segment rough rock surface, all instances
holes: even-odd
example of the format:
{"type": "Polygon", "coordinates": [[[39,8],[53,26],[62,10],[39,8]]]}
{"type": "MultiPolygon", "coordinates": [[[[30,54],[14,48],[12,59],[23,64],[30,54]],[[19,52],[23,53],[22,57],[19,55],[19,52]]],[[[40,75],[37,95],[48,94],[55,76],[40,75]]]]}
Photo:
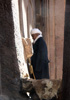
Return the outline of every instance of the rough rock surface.
{"type": "Polygon", "coordinates": [[[23,79],[22,82],[23,91],[26,92],[30,91],[28,92],[30,92],[34,90],[39,98],[40,100],[45,99],[49,100],[50,99],[54,97],[58,97],[58,95],[61,91],[61,80],[52,80],[44,79],[40,80],[28,79],[23,79]]]}
{"type": "Polygon", "coordinates": [[[25,95],[21,96],[19,93],[20,87],[20,72],[17,60],[17,57],[15,43],[14,30],[14,26],[12,13],[11,0],[0,0],[0,100],[8,100],[8,98],[12,98],[9,100],[18,100],[16,99],[21,100],[25,99],[29,100],[28,99],[25,95]]]}

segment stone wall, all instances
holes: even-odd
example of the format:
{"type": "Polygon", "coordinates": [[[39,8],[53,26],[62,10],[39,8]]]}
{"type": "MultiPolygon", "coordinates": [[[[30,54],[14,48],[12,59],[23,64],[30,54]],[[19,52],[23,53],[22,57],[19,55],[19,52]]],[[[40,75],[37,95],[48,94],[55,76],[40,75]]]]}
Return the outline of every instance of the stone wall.
{"type": "Polygon", "coordinates": [[[22,36],[26,38],[28,37],[31,38],[30,33],[31,30],[34,26],[35,28],[35,0],[20,0],[22,1],[17,0],[19,1],[19,11],[20,25],[20,31],[22,36]]]}
{"type": "Polygon", "coordinates": [[[63,59],[63,51],[64,37],[64,14],[65,16],[64,11],[65,10],[64,7],[65,5],[64,0],[61,1],[55,0],[55,2],[50,0],[49,4],[50,2],[50,8],[49,6],[50,10],[50,28],[49,26],[50,30],[49,34],[50,36],[50,44],[49,42],[50,48],[49,47],[50,52],[50,56],[51,64],[50,62],[51,68],[50,67],[51,78],[55,78],[58,79],[62,78],[62,73],[63,59]]]}
{"type": "MultiPolygon", "coordinates": [[[[10,97],[13,100],[17,99],[20,100],[24,98],[25,100],[26,98],[23,94],[23,98],[19,93],[20,87],[20,73],[19,66],[17,58],[17,54],[19,53],[16,52],[15,39],[15,35],[17,36],[19,35],[18,33],[20,32],[16,31],[17,34],[14,34],[15,33],[15,29],[18,30],[15,28],[20,28],[17,26],[14,27],[15,23],[14,25],[14,21],[12,13],[12,7],[11,0],[0,0],[0,100],[9,100],[10,97]]],[[[18,20],[17,23],[15,24],[18,24],[18,20]]],[[[21,44],[20,42],[18,45],[21,44]]],[[[19,38],[20,40],[20,37],[19,38]]]]}
{"type": "Polygon", "coordinates": [[[1,58],[0,62],[1,66],[0,65],[1,69],[1,81],[2,89],[2,93],[11,94],[12,91],[14,95],[15,91],[19,90],[19,84],[18,79],[19,81],[19,74],[20,76],[19,71],[19,69],[17,61],[16,51],[14,37],[14,28],[12,15],[11,2],[10,0],[1,0],[0,3],[0,60],[1,58]]]}
{"type": "MultiPolygon", "coordinates": [[[[28,76],[27,64],[25,60],[24,53],[24,47],[22,43],[22,36],[21,29],[20,20],[19,13],[20,15],[19,8],[19,2],[18,4],[17,0],[13,1],[15,0],[12,0],[12,12],[13,16],[14,30],[15,44],[16,45],[17,57],[19,66],[20,74],[20,78],[22,78],[26,76],[27,74],[28,76]]],[[[21,3],[22,3],[22,2],[21,1],[21,3]]],[[[23,27],[23,26],[22,25],[22,27],[23,27]]]]}
{"type": "Polygon", "coordinates": [[[64,51],[63,64],[63,99],[61,100],[70,100],[70,0],[66,0],[66,4],[65,15],[65,24],[64,37],[64,51]]]}

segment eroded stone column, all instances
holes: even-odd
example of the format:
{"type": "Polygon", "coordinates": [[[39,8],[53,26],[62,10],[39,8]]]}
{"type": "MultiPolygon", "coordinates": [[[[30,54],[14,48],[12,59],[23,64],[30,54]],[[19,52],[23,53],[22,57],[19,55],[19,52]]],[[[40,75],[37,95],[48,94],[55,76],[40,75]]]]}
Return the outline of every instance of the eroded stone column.
{"type": "Polygon", "coordinates": [[[62,77],[62,75],[63,71],[62,73],[63,66],[62,68],[63,64],[63,51],[64,37],[64,28],[65,14],[65,4],[64,0],[58,0],[60,1],[56,0],[55,1],[55,45],[56,49],[55,53],[56,63],[55,61],[56,71],[56,79],[61,79],[62,77]]]}
{"type": "Polygon", "coordinates": [[[50,41],[49,45],[49,49],[50,63],[50,77],[51,79],[55,79],[55,51],[56,53],[55,48],[55,0],[49,0],[49,34],[48,32],[49,36],[49,41],[50,41]]]}

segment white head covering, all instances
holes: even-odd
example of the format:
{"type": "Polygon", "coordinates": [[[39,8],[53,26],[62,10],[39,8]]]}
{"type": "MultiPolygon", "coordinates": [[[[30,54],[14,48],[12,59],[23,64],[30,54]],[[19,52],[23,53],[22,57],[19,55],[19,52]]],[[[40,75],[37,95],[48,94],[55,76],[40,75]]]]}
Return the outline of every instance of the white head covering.
{"type": "Polygon", "coordinates": [[[38,34],[42,35],[42,32],[37,28],[35,28],[31,30],[31,35],[34,34],[40,33],[38,34]]]}

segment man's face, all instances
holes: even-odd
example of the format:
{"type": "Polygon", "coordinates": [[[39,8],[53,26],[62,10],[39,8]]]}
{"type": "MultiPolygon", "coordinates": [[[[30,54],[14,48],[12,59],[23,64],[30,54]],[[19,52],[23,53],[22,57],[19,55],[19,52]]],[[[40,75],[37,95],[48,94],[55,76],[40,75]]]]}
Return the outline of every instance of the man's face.
{"type": "Polygon", "coordinates": [[[34,34],[31,35],[34,41],[36,39],[38,35],[41,35],[39,33],[37,34],[38,33],[34,34]]]}

